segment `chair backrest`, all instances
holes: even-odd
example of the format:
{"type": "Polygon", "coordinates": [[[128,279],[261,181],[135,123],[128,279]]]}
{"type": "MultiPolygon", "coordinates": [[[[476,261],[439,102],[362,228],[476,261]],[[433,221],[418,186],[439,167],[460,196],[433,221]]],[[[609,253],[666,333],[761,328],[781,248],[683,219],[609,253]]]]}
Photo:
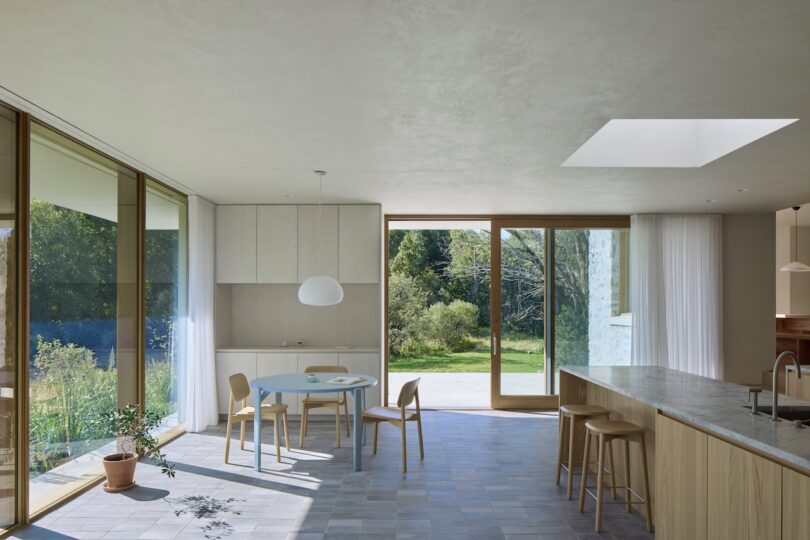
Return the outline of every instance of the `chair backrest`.
{"type": "Polygon", "coordinates": [[[229,383],[234,400],[239,401],[247,398],[250,393],[250,387],[246,376],[242,373],[237,373],[229,376],[229,383]]]}
{"type": "Polygon", "coordinates": [[[401,408],[407,407],[409,405],[413,402],[418,390],[419,378],[406,382],[402,387],[397,402],[397,406],[401,408]]]}
{"type": "Polygon", "coordinates": [[[315,373],[319,372],[326,373],[349,373],[347,366],[331,365],[314,365],[312,366],[307,366],[305,369],[305,373],[315,373]]]}

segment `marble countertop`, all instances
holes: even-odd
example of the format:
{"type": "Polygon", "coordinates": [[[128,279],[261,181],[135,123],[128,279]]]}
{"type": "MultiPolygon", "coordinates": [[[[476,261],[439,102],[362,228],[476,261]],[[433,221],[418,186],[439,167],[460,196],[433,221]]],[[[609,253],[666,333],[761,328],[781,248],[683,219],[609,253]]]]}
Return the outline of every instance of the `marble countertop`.
{"type": "Polygon", "coordinates": [[[241,347],[232,346],[217,348],[215,352],[232,352],[255,353],[346,353],[355,353],[372,352],[376,353],[380,352],[380,347],[343,347],[339,346],[325,347],[300,347],[296,346],[282,347],[241,347]]]}
{"type": "MultiPolygon", "coordinates": [[[[707,378],[661,367],[631,366],[567,366],[559,368],[563,371],[655,408],[674,418],[679,419],[775,458],[786,463],[792,464],[810,473],[810,428],[796,429],[790,421],[773,422],[767,414],[752,415],[748,407],[748,387],[707,378]]],[[[810,406],[810,402],[806,402],[779,395],[779,406],[810,406]]],[[[772,394],[764,391],[759,398],[759,406],[771,406],[772,394]]]]}

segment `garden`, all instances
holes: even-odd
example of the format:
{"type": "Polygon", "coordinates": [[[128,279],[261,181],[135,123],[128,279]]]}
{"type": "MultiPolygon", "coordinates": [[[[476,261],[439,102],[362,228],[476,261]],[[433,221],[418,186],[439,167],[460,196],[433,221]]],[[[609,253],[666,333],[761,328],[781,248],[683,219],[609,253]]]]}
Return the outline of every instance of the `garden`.
{"type": "MultiPolygon", "coordinates": [[[[490,372],[490,340],[491,239],[489,230],[389,230],[389,370],[393,372],[490,372]]],[[[544,229],[511,229],[503,231],[501,261],[501,369],[505,372],[539,372],[544,368],[545,234],[544,229]]],[[[567,364],[587,364],[588,306],[588,247],[587,230],[565,230],[556,234],[556,353],[567,364]]]]}

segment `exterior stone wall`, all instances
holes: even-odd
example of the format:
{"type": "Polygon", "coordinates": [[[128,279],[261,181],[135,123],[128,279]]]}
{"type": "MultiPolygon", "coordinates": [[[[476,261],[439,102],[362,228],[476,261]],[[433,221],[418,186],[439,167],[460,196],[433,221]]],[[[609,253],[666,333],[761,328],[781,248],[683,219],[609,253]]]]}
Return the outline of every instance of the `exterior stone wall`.
{"type": "Polygon", "coordinates": [[[589,263],[588,267],[589,287],[589,365],[630,365],[632,330],[632,319],[630,314],[620,314],[620,251],[619,232],[610,230],[591,230],[589,234],[589,263]]]}

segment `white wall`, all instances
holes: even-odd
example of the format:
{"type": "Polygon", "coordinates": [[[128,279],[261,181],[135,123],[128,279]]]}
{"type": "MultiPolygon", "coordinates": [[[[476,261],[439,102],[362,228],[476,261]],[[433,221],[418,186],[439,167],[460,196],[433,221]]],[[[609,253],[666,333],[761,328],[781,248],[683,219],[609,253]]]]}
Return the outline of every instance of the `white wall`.
{"type": "Polygon", "coordinates": [[[758,383],[761,379],[761,372],[772,367],[775,353],[776,271],[773,262],[776,256],[776,231],[774,214],[747,214],[743,215],[724,215],[723,220],[723,302],[724,380],[740,383],[758,383]]]}
{"type": "Polygon", "coordinates": [[[779,272],[778,268],[794,260],[793,255],[795,236],[798,232],[798,260],[810,265],[810,227],[804,226],[796,227],[784,225],[779,225],[776,232],[776,244],[777,248],[776,264],[777,274],[776,278],[777,290],[777,300],[776,313],[784,314],[803,315],[810,315],[810,273],[797,273],[779,272]]]}
{"type": "Polygon", "coordinates": [[[380,347],[380,286],[376,284],[344,284],[344,299],[339,305],[323,307],[304,306],[297,299],[298,284],[238,284],[228,285],[218,284],[217,324],[218,348],[239,347],[279,347],[284,340],[292,347],[299,338],[303,340],[305,346],[325,347],[342,346],[365,347],[380,347]]]}

